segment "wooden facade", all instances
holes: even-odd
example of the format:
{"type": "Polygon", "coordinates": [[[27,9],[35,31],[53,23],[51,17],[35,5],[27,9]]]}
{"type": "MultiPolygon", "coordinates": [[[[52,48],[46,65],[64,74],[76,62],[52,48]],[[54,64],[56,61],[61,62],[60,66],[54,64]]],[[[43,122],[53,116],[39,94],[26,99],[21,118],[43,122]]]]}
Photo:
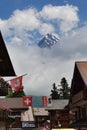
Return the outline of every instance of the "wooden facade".
{"type": "Polygon", "coordinates": [[[67,128],[69,124],[69,114],[68,110],[50,110],[49,113],[50,111],[51,121],[51,128],[67,128]]]}
{"type": "Polygon", "coordinates": [[[15,120],[13,122],[7,125],[7,127],[8,129],[13,128],[21,128],[22,127],[21,122],[21,111],[24,111],[22,109],[18,109],[20,110],[16,109],[14,110],[13,108],[11,114],[8,115],[9,118],[13,118],[15,120]]]}
{"type": "Polygon", "coordinates": [[[50,122],[51,120],[50,124],[52,129],[55,128],[68,128],[69,124],[69,112],[68,107],[66,107],[68,103],[68,100],[64,99],[60,99],[58,100],[52,100],[52,106],[49,107],[45,109],[49,110],[48,111],[50,115],[50,122]]]}
{"type": "Polygon", "coordinates": [[[0,106],[0,129],[2,130],[6,130],[7,129],[7,125],[8,125],[14,121],[14,120],[7,115],[11,114],[12,111],[9,109],[3,106],[0,106]]]}
{"type": "Polygon", "coordinates": [[[7,108],[10,108],[11,110],[11,112],[7,114],[6,115],[6,111],[3,112],[5,112],[5,116],[6,116],[4,119],[4,115],[2,112],[2,117],[0,117],[1,121],[4,120],[4,122],[8,122],[6,123],[5,124],[7,129],[13,128],[12,129],[14,128],[15,129],[19,128],[17,129],[21,129],[22,127],[21,117],[21,113],[26,111],[27,109],[28,111],[28,107],[24,106],[23,105],[23,101],[22,100],[24,99],[20,98],[0,98],[0,104],[7,108]],[[10,121],[9,123],[10,120],[7,120],[7,118],[8,116],[8,119],[12,119],[11,123],[10,121]]]}
{"type": "Polygon", "coordinates": [[[71,94],[69,104],[70,112],[71,112],[73,116],[74,117],[70,119],[70,127],[71,127],[83,130],[83,129],[87,130],[87,62],[76,62],[75,65],[73,77],[71,87],[71,94]]]}
{"type": "Polygon", "coordinates": [[[34,107],[33,109],[34,113],[34,118],[36,123],[36,127],[43,127],[47,122],[48,119],[49,121],[49,115],[48,111],[45,110],[45,108],[41,108],[37,107],[39,108],[34,107]]]}

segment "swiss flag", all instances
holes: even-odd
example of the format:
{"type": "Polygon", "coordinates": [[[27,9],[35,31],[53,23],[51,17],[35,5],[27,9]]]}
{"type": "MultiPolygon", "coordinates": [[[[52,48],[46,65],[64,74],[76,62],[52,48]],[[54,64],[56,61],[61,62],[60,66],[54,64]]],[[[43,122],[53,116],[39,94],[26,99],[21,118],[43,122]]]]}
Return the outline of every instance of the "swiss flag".
{"type": "Polygon", "coordinates": [[[23,106],[32,106],[32,96],[24,96],[23,99],[23,106]]]}
{"type": "Polygon", "coordinates": [[[10,83],[13,91],[17,92],[18,91],[23,87],[22,84],[22,77],[24,76],[21,76],[10,80],[10,83]]]}
{"type": "Polygon", "coordinates": [[[48,105],[48,100],[47,96],[42,96],[42,106],[44,106],[44,107],[48,105]]]}

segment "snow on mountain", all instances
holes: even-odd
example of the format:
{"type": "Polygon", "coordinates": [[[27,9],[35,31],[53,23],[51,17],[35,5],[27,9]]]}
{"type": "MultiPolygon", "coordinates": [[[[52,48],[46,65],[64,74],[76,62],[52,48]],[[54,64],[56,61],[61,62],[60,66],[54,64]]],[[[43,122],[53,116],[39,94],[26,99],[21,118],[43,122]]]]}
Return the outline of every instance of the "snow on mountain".
{"type": "Polygon", "coordinates": [[[50,48],[54,45],[58,43],[59,43],[59,39],[58,35],[51,33],[53,34],[48,34],[46,35],[39,41],[38,46],[42,48],[50,48]]]}

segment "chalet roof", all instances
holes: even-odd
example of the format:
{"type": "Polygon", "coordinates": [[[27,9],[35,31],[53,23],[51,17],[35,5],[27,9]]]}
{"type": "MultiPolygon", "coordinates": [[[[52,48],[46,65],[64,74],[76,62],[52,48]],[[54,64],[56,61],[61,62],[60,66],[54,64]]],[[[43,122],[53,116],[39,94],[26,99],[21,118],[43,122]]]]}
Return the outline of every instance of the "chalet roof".
{"type": "Polygon", "coordinates": [[[0,105],[6,107],[4,108],[17,109],[27,109],[29,107],[23,106],[23,101],[22,100],[24,99],[20,98],[0,98],[0,105]]]}
{"type": "Polygon", "coordinates": [[[45,110],[45,108],[33,108],[34,110],[34,116],[48,116],[48,111],[45,110]]]}
{"type": "Polygon", "coordinates": [[[87,85],[87,62],[85,61],[83,62],[76,62],[76,64],[81,75],[83,80],[84,80],[86,87],[87,85]]]}
{"type": "Polygon", "coordinates": [[[0,33],[0,76],[15,76],[15,73],[10,59],[7,49],[2,36],[1,31],[0,33]]]}
{"type": "Polygon", "coordinates": [[[68,101],[70,100],[67,99],[55,99],[57,100],[52,100],[52,104],[45,109],[49,110],[62,110],[68,105],[68,101]]]}
{"type": "Polygon", "coordinates": [[[73,95],[77,93],[83,89],[87,87],[87,61],[77,61],[79,62],[75,62],[75,64],[73,76],[71,87],[71,94],[73,95]]]}

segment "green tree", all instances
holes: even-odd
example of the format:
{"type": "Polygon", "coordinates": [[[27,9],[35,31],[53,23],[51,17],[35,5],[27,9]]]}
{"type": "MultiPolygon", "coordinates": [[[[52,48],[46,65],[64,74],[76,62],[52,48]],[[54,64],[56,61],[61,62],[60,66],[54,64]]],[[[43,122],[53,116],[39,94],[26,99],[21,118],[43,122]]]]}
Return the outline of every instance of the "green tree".
{"type": "Polygon", "coordinates": [[[23,88],[16,92],[13,92],[12,88],[11,88],[10,84],[1,77],[0,78],[0,91],[1,91],[0,95],[3,96],[3,95],[7,97],[5,98],[12,97],[21,97],[25,96],[25,92],[24,92],[23,88]]]}
{"type": "Polygon", "coordinates": [[[60,94],[60,98],[67,99],[69,99],[70,93],[70,87],[68,85],[67,81],[65,77],[64,76],[61,80],[59,87],[60,85],[60,89],[58,89],[58,90],[60,94]]]}
{"type": "Polygon", "coordinates": [[[0,78],[0,95],[3,96],[7,95],[9,91],[13,91],[12,90],[8,82],[6,81],[1,77],[0,78]]]}
{"type": "Polygon", "coordinates": [[[53,83],[52,87],[53,85],[53,89],[51,90],[51,94],[50,95],[52,99],[59,99],[58,89],[57,88],[55,83],[53,83]]]}
{"type": "Polygon", "coordinates": [[[6,96],[7,98],[11,97],[12,98],[17,97],[21,97],[25,96],[25,92],[24,92],[23,88],[21,89],[20,90],[16,92],[12,92],[12,91],[6,96]]]}

